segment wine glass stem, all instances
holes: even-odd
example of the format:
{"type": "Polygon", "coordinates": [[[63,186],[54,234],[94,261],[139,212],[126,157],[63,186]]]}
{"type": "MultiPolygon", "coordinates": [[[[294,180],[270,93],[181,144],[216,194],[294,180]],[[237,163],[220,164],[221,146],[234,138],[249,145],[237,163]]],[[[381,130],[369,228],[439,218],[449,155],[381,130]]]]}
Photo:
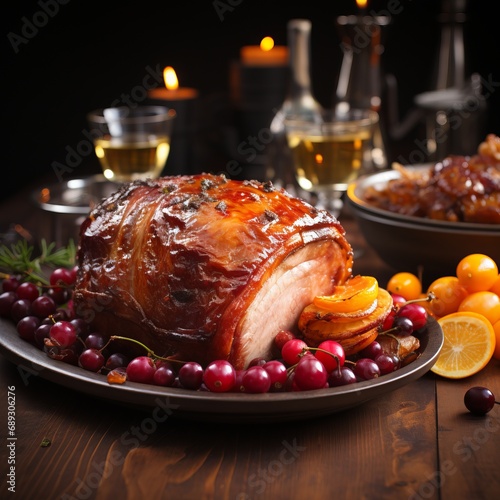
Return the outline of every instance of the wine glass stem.
{"type": "Polygon", "coordinates": [[[343,203],[341,197],[343,192],[339,191],[319,191],[318,194],[318,200],[317,207],[324,209],[331,213],[334,217],[338,218],[342,209],[343,203]]]}

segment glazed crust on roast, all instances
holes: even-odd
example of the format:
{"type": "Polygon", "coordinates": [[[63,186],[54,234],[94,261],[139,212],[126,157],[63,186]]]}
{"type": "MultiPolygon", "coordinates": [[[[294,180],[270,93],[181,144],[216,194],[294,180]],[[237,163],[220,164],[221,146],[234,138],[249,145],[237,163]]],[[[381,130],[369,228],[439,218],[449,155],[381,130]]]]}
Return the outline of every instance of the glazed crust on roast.
{"type": "MultiPolygon", "coordinates": [[[[263,315],[262,308],[255,305],[259,292],[287,261],[299,265],[291,257],[310,245],[315,249],[303,254],[313,262],[311,273],[323,277],[318,290],[312,289],[310,295],[327,293],[351,276],[352,268],[352,250],[338,221],[327,212],[319,210],[268,183],[229,180],[222,176],[201,174],[193,176],[164,177],[153,181],[139,181],[126,185],[95,208],[82,226],[78,254],[79,271],[74,297],[76,311],[104,334],[132,337],[144,343],[161,355],[175,355],[204,363],[214,359],[227,359],[238,365],[245,356],[242,327],[249,324],[248,309],[263,315]],[[318,270],[313,266],[317,251],[321,253],[318,270]]],[[[306,304],[297,304],[295,322],[306,304]]],[[[281,291],[293,299],[294,289],[281,291]]],[[[269,303],[269,314],[277,314],[269,303]]]]}

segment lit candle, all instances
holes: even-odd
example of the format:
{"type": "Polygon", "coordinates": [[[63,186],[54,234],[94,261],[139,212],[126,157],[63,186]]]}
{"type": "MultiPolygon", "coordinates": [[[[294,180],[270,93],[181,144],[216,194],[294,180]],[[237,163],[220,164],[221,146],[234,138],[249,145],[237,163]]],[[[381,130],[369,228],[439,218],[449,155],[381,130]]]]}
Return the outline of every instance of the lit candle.
{"type": "MultiPolygon", "coordinates": [[[[151,89],[148,93],[148,97],[151,99],[155,99],[167,101],[175,103],[177,101],[196,99],[198,96],[198,92],[196,89],[184,87],[179,87],[178,79],[175,70],[168,65],[163,72],[165,87],[151,89]]],[[[175,109],[174,103],[172,107],[175,109]]]]}
{"type": "Polygon", "coordinates": [[[151,104],[162,105],[175,110],[176,114],[171,141],[171,150],[167,160],[166,169],[169,174],[179,174],[192,173],[193,169],[197,167],[193,144],[195,140],[195,136],[199,129],[199,91],[193,88],[180,87],[175,70],[168,66],[164,68],[163,74],[165,85],[164,87],[148,90],[148,100],[151,104]]]}
{"type": "Polygon", "coordinates": [[[243,46],[240,51],[240,56],[242,64],[250,66],[284,66],[288,64],[289,55],[287,46],[274,46],[274,40],[270,37],[264,37],[259,46],[243,46]]]}
{"type": "Polygon", "coordinates": [[[356,4],[359,9],[359,13],[362,17],[365,13],[367,7],[368,1],[369,0],[356,0],[356,4]]]}

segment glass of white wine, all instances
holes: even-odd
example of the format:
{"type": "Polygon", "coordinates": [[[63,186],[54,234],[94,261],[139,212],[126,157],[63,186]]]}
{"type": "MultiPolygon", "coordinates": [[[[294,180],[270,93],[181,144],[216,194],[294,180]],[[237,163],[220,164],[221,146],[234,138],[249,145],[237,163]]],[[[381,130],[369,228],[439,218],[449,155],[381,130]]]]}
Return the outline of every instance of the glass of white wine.
{"type": "Polygon", "coordinates": [[[372,156],[374,130],[378,122],[378,114],[374,111],[349,108],[335,111],[325,110],[320,120],[314,121],[290,118],[285,121],[288,145],[291,150],[296,180],[301,189],[318,196],[317,206],[326,209],[338,218],[342,205],[342,194],[347,190],[347,186],[363,172],[367,172],[373,167],[372,156]]]}
{"type": "Polygon", "coordinates": [[[94,148],[103,170],[104,177],[110,181],[123,182],[156,178],[160,176],[168,158],[173,126],[176,114],[174,110],[161,106],[138,106],[134,108],[123,107],[107,108],[92,111],[87,116],[94,142],[94,148]]]}

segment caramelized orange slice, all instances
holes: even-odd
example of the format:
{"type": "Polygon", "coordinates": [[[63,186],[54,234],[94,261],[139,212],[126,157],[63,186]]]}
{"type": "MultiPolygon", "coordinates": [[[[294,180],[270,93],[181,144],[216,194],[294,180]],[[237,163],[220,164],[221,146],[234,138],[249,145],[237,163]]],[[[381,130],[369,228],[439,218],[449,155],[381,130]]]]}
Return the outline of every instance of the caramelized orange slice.
{"type": "Polygon", "coordinates": [[[360,276],[358,275],[350,279],[343,285],[336,286],[332,295],[326,296],[318,296],[313,299],[313,304],[318,307],[331,312],[335,312],[348,313],[367,309],[377,299],[378,293],[378,282],[374,277],[368,276],[360,276]]]}
{"type": "Polygon", "coordinates": [[[390,312],[392,308],[393,302],[391,294],[382,288],[379,288],[378,296],[376,301],[377,305],[376,309],[370,314],[361,318],[355,318],[348,322],[343,321],[339,321],[324,310],[319,310],[312,304],[308,305],[300,315],[298,323],[298,327],[306,340],[312,343],[318,343],[324,340],[336,340],[350,337],[376,327],[383,321],[390,312]]]}

